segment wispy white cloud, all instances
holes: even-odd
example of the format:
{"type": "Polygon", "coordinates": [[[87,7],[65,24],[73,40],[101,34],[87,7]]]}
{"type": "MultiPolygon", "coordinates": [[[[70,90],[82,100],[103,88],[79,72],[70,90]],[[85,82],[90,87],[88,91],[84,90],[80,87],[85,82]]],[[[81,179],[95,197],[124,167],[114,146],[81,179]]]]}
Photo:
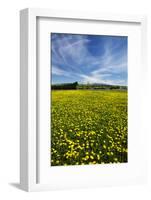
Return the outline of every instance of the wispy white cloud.
{"type": "Polygon", "coordinates": [[[127,53],[122,51],[122,50],[118,43],[114,45],[111,40],[106,40],[106,42],[99,48],[104,50],[99,53],[97,51],[97,55],[89,50],[91,47],[91,36],[89,37],[81,35],[75,35],[77,36],[71,34],[67,35],[63,35],[55,34],[52,39],[52,45],[51,43],[52,51],[52,64],[53,62],[52,72],[54,75],[61,76],[74,77],[78,78],[82,82],[96,83],[117,84],[121,84],[123,85],[127,83],[125,78],[127,71],[127,53]]]}
{"type": "Polygon", "coordinates": [[[52,73],[53,75],[62,76],[67,76],[68,77],[72,75],[68,72],[59,68],[59,67],[53,65],[52,68],[52,73]]]}
{"type": "Polygon", "coordinates": [[[52,51],[54,54],[55,55],[53,59],[55,60],[53,61],[61,64],[65,64],[70,66],[71,62],[74,62],[71,64],[78,64],[81,62],[83,62],[83,59],[89,55],[90,56],[88,51],[86,47],[86,43],[90,41],[86,38],[79,35],[76,36],[76,37],[73,35],[69,35],[71,36],[64,37],[58,38],[60,39],[54,39],[56,40],[52,42],[52,51]]]}
{"type": "Polygon", "coordinates": [[[57,76],[62,75],[64,74],[64,71],[53,65],[52,68],[52,74],[55,75],[59,75],[57,76]]]}
{"type": "Polygon", "coordinates": [[[93,83],[91,84],[96,83],[104,84],[115,85],[127,85],[127,82],[125,80],[121,79],[115,79],[117,80],[110,79],[110,77],[111,75],[104,74],[106,75],[102,76],[95,76],[81,75],[82,79],[83,79],[83,83],[93,83]],[[105,80],[104,78],[105,76],[105,80]]]}
{"type": "Polygon", "coordinates": [[[110,77],[112,75],[110,74],[100,74],[96,75],[98,74],[92,75],[87,75],[81,74],[80,76],[83,80],[84,83],[106,83],[106,81],[104,81],[104,78],[110,77]]]}

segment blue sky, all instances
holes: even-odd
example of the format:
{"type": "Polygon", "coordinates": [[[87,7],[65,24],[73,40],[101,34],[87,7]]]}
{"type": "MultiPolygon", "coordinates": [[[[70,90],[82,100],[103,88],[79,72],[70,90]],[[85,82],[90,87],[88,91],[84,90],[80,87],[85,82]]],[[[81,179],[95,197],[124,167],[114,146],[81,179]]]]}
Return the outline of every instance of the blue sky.
{"type": "Polygon", "coordinates": [[[80,83],[97,83],[119,85],[127,85],[127,48],[128,38],[125,36],[115,36],[93,35],[67,34],[56,33],[51,33],[50,40],[51,38],[51,68],[52,84],[57,83],[65,83],[78,81],[80,83]]]}

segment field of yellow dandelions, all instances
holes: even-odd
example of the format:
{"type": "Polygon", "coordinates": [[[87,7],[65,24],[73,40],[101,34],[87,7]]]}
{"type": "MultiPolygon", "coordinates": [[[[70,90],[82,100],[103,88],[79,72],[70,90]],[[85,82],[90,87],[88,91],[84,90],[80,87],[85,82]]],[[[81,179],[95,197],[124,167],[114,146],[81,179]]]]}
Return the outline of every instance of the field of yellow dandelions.
{"type": "Polygon", "coordinates": [[[51,150],[50,148],[51,156],[51,166],[72,165],[98,164],[113,163],[122,163],[127,162],[128,158],[128,144],[127,115],[127,91],[113,91],[109,90],[104,91],[88,90],[64,90],[60,91],[52,91],[51,96],[52,103],[51,110],[51,150]]]}

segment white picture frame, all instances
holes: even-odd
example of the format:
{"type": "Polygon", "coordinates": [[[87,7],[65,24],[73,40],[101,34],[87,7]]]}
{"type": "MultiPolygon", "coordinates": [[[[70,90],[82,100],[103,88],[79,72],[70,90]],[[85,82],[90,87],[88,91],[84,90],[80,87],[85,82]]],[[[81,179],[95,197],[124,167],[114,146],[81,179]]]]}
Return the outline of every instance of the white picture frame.
{"type": "MultiPolygon", "coordinates": [[[[39,121],[38,101],[39,97],[38,89],[39,85],[38,73],[38,69],[37,65],[39,52],[37,50],[38,45],[37,30],[38,24],[37,22],[38,18],[46,18],[47,20],[52,19],[70,20],[71,23],[76,20],[84,22],[89,20],[92,24],[97,21],[99,27],[99,22],[106,22],[113,23],[127,24],[127,26],[132,26],[136,24],[139,26],[140,36],[141,57],[140,60],[140,70],[137,77],[139,82],[141,83],[140,97],[144,86],[146,66],[147,43],[146,38],[146,16],[131,16],[117,15],[107,14],[78,12],[66,11],[55,11],[47,9],[31,9],[27,9],[21,10],[20,15],[20,182],[21,188],[27,191],[34,191],[58,189],[70,188],[87,187],[91,187],[115,185],[124,185],[131,184],[142,183],[146,182],[147,173],[146,172],[146,158],[143,154],[145,151],[145,134],[143,131],[143,123],[141,126],[139,141],[138,142],[142,144],[143,165],[138,166],[139,170],[139,175],[132,176],[132,171],[126,180],[123,176],[123,180],[115,176],[111,179],[108,177],[104,178],[104,183],[96,179],[96,184],[94,183],[95,177],[88,177],[87,179],[75,184],[71,181],[69,184],[65,180],[56,179],[60,184],[56,183],[40,182],[37,178],[41,172],[39,160],[39,154],[44,151],[39,150],[39,141],[38,137],[39,121]],[[94,181],[88,182],[89,179],[94,181]]],[[[98,166],[93,166],[93,169],[90,170],[100,172],[98,166]]],[[[85,168],[78,166],[79,170],[78,172],[85,170],[85,168]]],[[[62,172],[66,176],[65,167],[62,172]]],[[[89,176],[89,168],[86,175],[89,176]]],[[[71,175],[74,170],[73,168],[70,175],[71,175]]],[[[44,176],[48,176],[45,173],[44,176]]],[[[108,168],[113,168],[112,166],[108,168]]]]}

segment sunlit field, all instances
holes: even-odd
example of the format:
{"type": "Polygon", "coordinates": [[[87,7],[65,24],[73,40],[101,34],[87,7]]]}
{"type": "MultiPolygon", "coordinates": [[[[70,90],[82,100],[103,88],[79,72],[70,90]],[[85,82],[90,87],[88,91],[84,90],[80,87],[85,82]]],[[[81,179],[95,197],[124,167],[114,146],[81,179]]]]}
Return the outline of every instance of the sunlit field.
{"type": "Polygon", "coordinates": [[[115,163],[124,163],[128,161],[128,147],[127,140],[128,142],[127,117],[127,91],[123,91],[115,90],[116,91],[106,90],[62,90],[58,91],[52,91],[51,96],[51,149],[50,147],[51,155],[51,166],[72,165],[98,164],[115,163]]]}

